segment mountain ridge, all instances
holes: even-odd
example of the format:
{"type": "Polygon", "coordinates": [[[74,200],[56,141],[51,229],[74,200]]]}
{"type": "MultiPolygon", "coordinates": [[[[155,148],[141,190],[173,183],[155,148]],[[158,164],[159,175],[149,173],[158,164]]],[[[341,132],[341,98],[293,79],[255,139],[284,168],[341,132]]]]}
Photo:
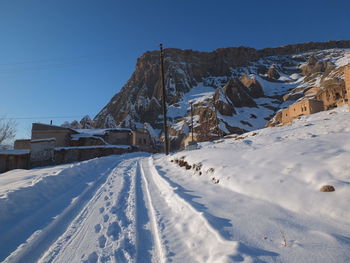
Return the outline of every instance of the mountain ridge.
{"type": "MultiPolygon", "coordinates": [[[[238,116],[242,113],[238,109],[246,106],[250,107],[256,105],[273,109],[269,114],[265,112],[261,118],[268,122],[279,109],[284,106],[282,97],[299,85],[291,85],[295,80],[289,76],[299,73],[299,80],[304,74],[300,67],[314,53],[323,50],[350,48],[350,41],[346,40],[341,41],[311,42],[289,45],[273,48],[256,49],[247,47],[240,47],[220,48],[210,52],[187,50],[172,48],[165,48],[165,74],[167,95],[168,112],[171,134],[174,138],[188,131],[188,125],[189,109],[183,97],[197,89],[199,93],[188,98],[187,102],[201,93],[206,93],[207,97],[198,104],[194,114],[199,116],[195,126],[199,130],[204,130],[201,126],[204,110],[209,114],[219,111],[220,116],[216,115],[216,127],[210,127],[211,130],[220,129],[223,134],[244,132],[250,130],[249,126],[261,128],[262,122],[258,125],[252,124],[245,120],[240,120],[239,127],[228,124],[227,117],[238,116]],[[252,86],[243,84],[241,79],[245,76],[245,83],[254,82],[261,86],[264,93],[254,97],[251,92],[252,86]],[[217,100],[220,98],[219,89],[225,87],[231,79],[238,79],[233,86],[220,91],[227,101],[217,100]],[[275,94],[270,91],[266,86],[273,86],[275,94]],[[179,132],[178,126],[179,122],[184,122],[179,132]],[[261,99],[268,99],[268,103],[262,103],[261,99]],[[222,115],[224,107],[227,114],[222,115]],[[244,98],[240,103],[237,98],[244,98]],[[242,128],[242,121],[247,127],[242,128]],[[306,52],[312,53],[308,55],[302,55],[306,52]],[[233,93],[236,96],[233,103],[233,93]],[[206,106],[206,110],[200,109],[206,106]],[[274,101],[276,105],[270,103],[274,101]]],[[[107,119],[114,118],[116,125],[123,127],[141,127],[146,121],[161,132],[161,91],[159,67],[159,51],[146,51],[141,57],[137,59],[136,68],[131,77],[123,87],[95,117],[94,121],[97,127],[104,127],[107,119]]],[[[303,79],[298,84],[303,85],[303,79]]],[[[254,112],[250,116],[257,116],[254,112]]],[[[331,56],[336,56],[336,51],[331,56]]],[[[176,142],[178,148],[180,142],[176,142]]]]}

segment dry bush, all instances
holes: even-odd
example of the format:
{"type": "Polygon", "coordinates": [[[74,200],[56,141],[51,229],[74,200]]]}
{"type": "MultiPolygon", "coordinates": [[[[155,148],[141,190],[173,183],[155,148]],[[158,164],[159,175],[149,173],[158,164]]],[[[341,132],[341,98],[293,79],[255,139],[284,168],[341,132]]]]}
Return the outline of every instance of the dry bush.
{"type": "Polygon", "coordinates": [[[13,139],[15,137],[16,133],[16,126],[17,126],[16,122],[12,120],[8,120],[0,118],[0,144],[13,139]]]}

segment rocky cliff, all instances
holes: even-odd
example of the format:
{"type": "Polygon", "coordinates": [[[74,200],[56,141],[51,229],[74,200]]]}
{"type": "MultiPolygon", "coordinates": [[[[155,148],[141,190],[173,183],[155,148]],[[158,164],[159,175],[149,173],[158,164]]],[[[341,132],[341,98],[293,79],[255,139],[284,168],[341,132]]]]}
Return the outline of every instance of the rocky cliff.
{"type": "MultiPolygon", "coordinates": [[[[165,49],[165,73],[170,134],[178,148],[180,141],[188,132],[190,120],[189,102],[193,102],[194,110],[195,132],[202,135],[240,133],[260,128],[273,118],[277,111],[305,95],[308,90],[314,87],[322,88],[323,83],[333,76],[341,83],[342,75],[335,72],[348,61],[350,52],[350,41],[330,41],[320,43],[312,42],[258,50],[246,47],[226,48],[218,49],[212,52],[200,52],[191,50],[165,49]]],[[[113,119],[117,125],[127,127],[140,127],[146,122],[161,133],[162,125],[160,67],[159,60],[159,51],[145,52],[137,61],[136,69],[126,84],[97,115],[93,120],[98,127],[103,127],[113,119]]]]}

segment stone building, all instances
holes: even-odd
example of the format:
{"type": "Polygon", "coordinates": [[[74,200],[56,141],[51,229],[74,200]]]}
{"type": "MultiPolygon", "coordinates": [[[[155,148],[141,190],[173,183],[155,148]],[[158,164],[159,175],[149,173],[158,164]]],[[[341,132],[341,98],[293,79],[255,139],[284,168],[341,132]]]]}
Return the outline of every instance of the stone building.
{"type": "Polygon", "coordinates": [[[140,129],[132,131],[132,145],[138,147],[140,150],[145,151],[151,151],[153,150],[153,146],[151,138],[147,131],[144,129],[140,129]]]}
{"type": "Polygon", "coordinates": [[[287,108],[282,111],[282,124],[288,124],[290,123],[296,118],[303,115],[307,115],[319,112],[324,110],[323,102],[319,100],[311,99],[305,99],[307,100],[302,100],[295,103],[291,105],[287,108]]]}
{"type": "Polygon", "coordinates": [[[71,139],[71,135],[78,134],[78,132],[72,129],[58,126],[45,124],[37,123],[33,123],[32,125],[32,129],[31,140],[39,140],[43,139],[54,138],[55,140],[55,147],[64,147],[71,146],[70,143],[71,139]]]}

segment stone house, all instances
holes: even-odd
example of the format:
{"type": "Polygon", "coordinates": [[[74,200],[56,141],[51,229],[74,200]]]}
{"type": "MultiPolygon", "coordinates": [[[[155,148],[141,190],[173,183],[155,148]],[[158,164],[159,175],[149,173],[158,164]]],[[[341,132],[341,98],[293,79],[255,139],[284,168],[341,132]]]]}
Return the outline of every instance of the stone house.
{"type": "Polygon", "coordinates": [[[33,123],[32,126],[31,140],[39,140],[43,139],[54,138],[55,140],[55,147],[66,147],[71,146],[71,136],[75,134],[78,134],[78,132],[72,129],[58,126],[45,124],[37,123],[33,123]]]}
{"type": "Polygon", "coordinates": [[[297,102],[291,105],[287,108],[282,111],[282,124],[288,124],[290,123],[296,118],[303,115],[307,115],[319,112],[324,110],[324,106],[322,101],[313,99],[306,99],[297,102]]]}
{"type": "Polygon", "coordinates": [[[155,146],[148,131],[145,129],[133,130],[125,128],[97,129],[71,129],[52,125],[37,123],[33,123],[32,128],[32,138],[27,140],[17,140],[14,145],[15,150],[0,154],[0,173],[9,170],[19,168],[27,169],[33,167],[43,166],[81,161],[113,154],[121,154],[140,150],[142,151],[155,152],[155,146]]]}
{"type": "MultiPolygon", "coordinates": [[[[152,142],[150,136],[146,130],[140,130],[134,131],[130,129],[126,128],[93,129],[74,129],[51,125],[37,123],[33,123],[32,128],[32,136],[31,140],[39,140],[51,138],[55,138],[55,147],[72,147],[91,146],[114,145],[119,145],[140,146],[151,145],[152,142]]],[[[15,142],[18,148],[21,144],[21,139],[15,142]]]]}

